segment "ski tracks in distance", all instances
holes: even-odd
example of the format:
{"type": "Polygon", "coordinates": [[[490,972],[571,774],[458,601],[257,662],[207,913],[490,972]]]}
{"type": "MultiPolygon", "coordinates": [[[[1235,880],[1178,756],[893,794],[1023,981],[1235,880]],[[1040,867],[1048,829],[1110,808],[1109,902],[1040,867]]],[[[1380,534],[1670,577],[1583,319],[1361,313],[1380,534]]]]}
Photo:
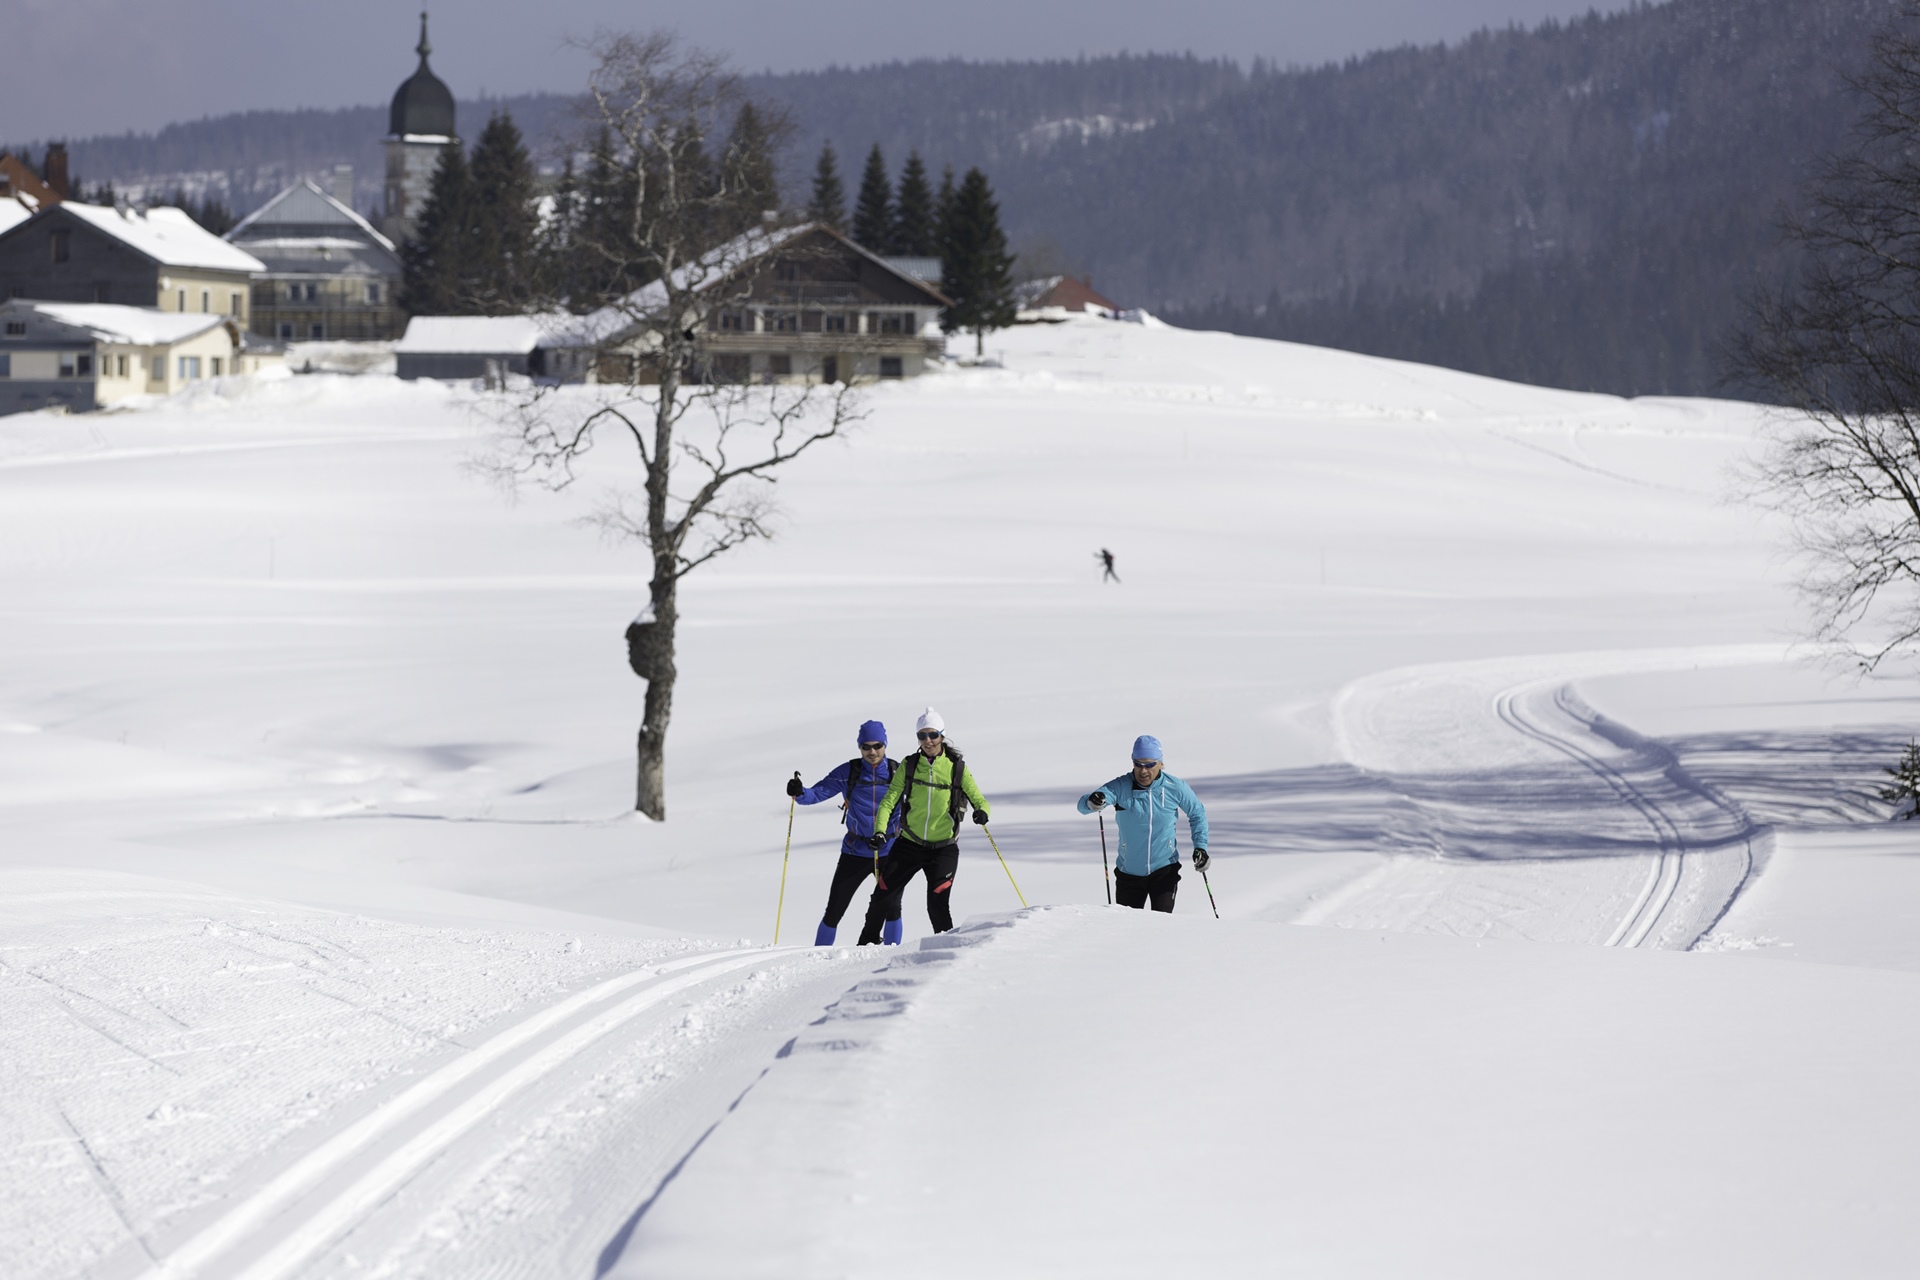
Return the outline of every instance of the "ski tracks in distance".
{"type": "Polygon", "coordinates": [[[1349,760],[1376,776],[1417,817],[1395,836],[1406,852],[1312,908],[1307,923],[1685,950],[1710,929],[1748,878],[1768,833],[1719,792],[1689,775],[1666,748],[1600,716],[1576,696],[1572,681],[1597,675],[1779,661],[1778,646],[1741,646],[1712,649],[1587,654],[1403,668],[1364,678],[1344,688],[1335,703],[1335,727],[1349,760]]]}

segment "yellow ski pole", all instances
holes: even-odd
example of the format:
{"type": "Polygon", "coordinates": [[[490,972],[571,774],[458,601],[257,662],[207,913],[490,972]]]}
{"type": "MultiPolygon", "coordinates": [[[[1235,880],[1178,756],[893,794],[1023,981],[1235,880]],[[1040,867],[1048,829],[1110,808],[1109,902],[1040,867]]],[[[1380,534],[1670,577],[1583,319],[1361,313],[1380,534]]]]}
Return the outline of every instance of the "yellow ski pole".
{"type": "Polygon", "coordinates": [[[991,834],[990,827],[982,823],[982,829],[987,835],[994,850],[1009,878],[1024,908],[1028,907],[1028,904],[1003,856],[998,849],[997,844],[991,834]]]}
{"type": "MultiPolygon", "coordinates": [[[[787,865],[790,858],[792,830],[797,797],[790,797],[789,820],[786,841],[786,848],[783,857],[782,872],[776,918],[776,926],[773,938],[774,944],[778,944],[784,905],[784,889],[787,876],[787,865]]],[[[799,781],[801,776],[799,772],[795,771],[794,780],[799,781]]]]}

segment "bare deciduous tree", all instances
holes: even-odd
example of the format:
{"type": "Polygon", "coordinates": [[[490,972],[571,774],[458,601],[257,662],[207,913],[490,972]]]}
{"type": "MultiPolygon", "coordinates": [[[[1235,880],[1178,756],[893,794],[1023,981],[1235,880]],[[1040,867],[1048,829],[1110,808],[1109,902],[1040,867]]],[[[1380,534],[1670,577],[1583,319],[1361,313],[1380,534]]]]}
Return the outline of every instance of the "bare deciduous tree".
{"type": "Polygon", "coordinates": [[[738,128],[744,97],[719,60],[658,34],[602,36],[591,46],[596,64],[588,86],[592,167],[609,177],[567,230],[567,251],[585,261],[583,276],[601,281],[597,307],[577,319],[599,380],[584,386],[529,388],[506,411],[507,438],[488,465],[502,481],[567,488],[594,443],[608,432],[632,445],[645,471],[641,488],[609,497],[591,519],[609,534],[639,542],[651,559],[650,600],[628,632],[631,665],[647,682],[644,717],[637,739],[636,809],[657,821],[665,819],[665,748],[676,676],[677,587],[685,576],[743,542],[770,536],[771,487],[779,469],[822,441],[841,435],[860,414],[849,384],[748,386],[709,354],[701,338],[710,313],[740,301],[751,284],[751,273],[783,234],[749,205],[764,199],[767,138],[780,135],[780,122],[761,110],[751,130],[738,128]]]}
{"type": "Polygon", "coordinates": [[[1783,220],[1783,232],[1802,249],[1800,277],[1777,293],[1758,295],[1730,349],[1732,371],[1789,410],[1768,452],[1747,474],[1755,497],[1789,517],[1806,566],[1802,585],[1819,639],[1847,650],[1870,668],[1920,634],[1920,5],[1912,5],[1876,39],[1869,71],[1851,82],[1865,102],[1852,149],[1825,162],[1809,191],[1807,210],[1783,220]]]}

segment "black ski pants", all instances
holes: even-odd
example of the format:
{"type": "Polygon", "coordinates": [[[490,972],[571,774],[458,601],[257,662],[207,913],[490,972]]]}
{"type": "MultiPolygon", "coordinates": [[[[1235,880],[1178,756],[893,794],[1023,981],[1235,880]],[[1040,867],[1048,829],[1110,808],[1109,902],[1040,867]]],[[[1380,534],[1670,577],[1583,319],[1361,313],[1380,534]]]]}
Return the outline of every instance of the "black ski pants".
{"type": "Polygon", "coordinates": [[[871,855],[843,853],[836,865],[831,883],[828,901],[822,922],[831,928],[837,928],[860,885],[875,868],[875,860],[871,855]]]}
{"type": "Polygon", "coordinates": [[[1137,909],[1145,907],[1150,898],[1153,911],[1171,913],[1174,909],[1181,864],[1175,861],[1143,877],[1116,871],[1116,898],[1121,905],[1137,909]]]}
{"type": "Polygon", "coordinates": [[[957,871],[958,849],[956,841],[940,845],[922,844],[903,834],[895,842],[889,855],[881,859],[880,873],[881,887],[876,889],[869,903],[865,924],[859,939],[860,946],[881,944],[883,922],[901,918],[903,890],[916,873],[926,877],[928,914],[934,933],[942,933],[954,928],[950,907],[950,891],[957,871]]]}

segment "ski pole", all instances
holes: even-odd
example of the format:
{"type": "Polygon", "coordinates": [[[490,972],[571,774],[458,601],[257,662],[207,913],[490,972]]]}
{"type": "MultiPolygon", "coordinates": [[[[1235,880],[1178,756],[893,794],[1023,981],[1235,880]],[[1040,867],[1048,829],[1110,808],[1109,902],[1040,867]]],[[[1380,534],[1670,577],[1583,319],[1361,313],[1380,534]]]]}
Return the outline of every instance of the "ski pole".
{"type": "MultiPolygon", "coordinates": [[[[773,938],[774,944],[778,944],[784,904],[784,889],[787,876],[787,866],[790,858],[792,830],[797,797],[790,797],[789,820],[786,841],[786,848],[783,859],[779,898],[776,917],[776,926],[773,938]]],[[[801,774],[795,770],[794,780],[800,780],[801,774]]]]}
{"type": "Polygon", "coordinates": [[[1111,877],[1108,862],[1108,855],[1104,829],[1104,814],[1098,815],[1099,820],[1103,862],[1103,879],[1106,890],[1107,904],[1112,905],[1112,892],[1111,877]]]}
{"type": "Polygon", "coordinates": [[[987,835],[994,850],[1009,878],[1024,909],[1029,905],[1025,899],[1010,869],[1003,856],[998,849],[997,844],[991,834],[990,827],[983,824],[982,829],[987,835]]]}
{"type": "Polygon", "coordinates": [[[1220,919],[1216,901],[1212,894],[1208,877],[1205,869],[1200,869],[1204,885],[1208,894],[1210,903],[1216,919],[1220,919]]]}

